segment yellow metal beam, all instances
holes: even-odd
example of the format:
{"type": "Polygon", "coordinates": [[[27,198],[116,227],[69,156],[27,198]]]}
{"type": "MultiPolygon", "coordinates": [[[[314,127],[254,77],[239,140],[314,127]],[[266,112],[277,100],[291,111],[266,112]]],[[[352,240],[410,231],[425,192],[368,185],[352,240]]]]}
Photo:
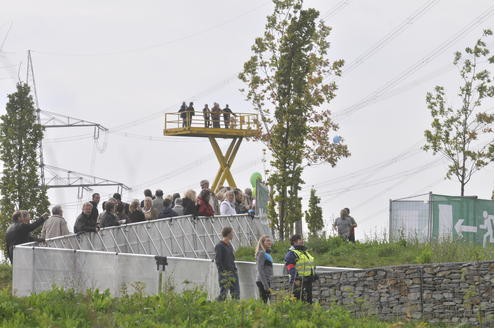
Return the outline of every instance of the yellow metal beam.
{"type": "Polygon", "coordinates": [[[235,188],[236,184],[234,179],[230,171],[230,169],[241,144],[242,140],[242,137],[238,138],[234,138],[230,144],[224,156],[215,138],[210,136],[209,139],[220,166],[216,176],[210,188],[215,192],[221,187],[226,179],[230,186],[235,188]]]}

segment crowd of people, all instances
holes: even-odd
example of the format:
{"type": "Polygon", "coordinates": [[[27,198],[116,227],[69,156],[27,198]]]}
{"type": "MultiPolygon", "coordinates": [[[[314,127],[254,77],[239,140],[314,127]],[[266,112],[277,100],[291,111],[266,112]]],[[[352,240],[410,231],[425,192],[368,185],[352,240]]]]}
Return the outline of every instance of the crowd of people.
{"type": "MultiPolygon", "coordinates": [[[[214,102],[212,107],[210,109],[208,104],[205,104],[202,110],[203,119],[205,128],[221,128],[221,119],[223,116],[224,128],[235,128],[236,122],[236,114],[232,112],[227,103],[223,109],[222,109],[218,103],[214,102]]],[[[190,102],[188,106],[184,101],[178,111],[182,120],[182,127],[190,127],[192,123],[193,116],[195,115],[195,111],[193,102],[190,102]]]]}
{"type": "MultiPolygon", "coordinates": [[[[243,191],[237,188],[223,187],[215,194],[209,189],[209,180],[201,180],[200,185],[201,190],[198,195],[195,190],[188,190],[182,195],[175,193],[165,196],[161,189],[157,189],[154,194],[148,188],[144,192],[144,200],[133,199],[130,203],[123,202],[120,193],[115,193],[111,198],[101,203],[101,213],[99,209],[101,199],[99,193],[94,193],[91,200],[82,204],[82,210],[76,219],[73,229],[74,233],[95,232],[102,228],[143,221],[187,215],[211,217],[215,215],[226,215],[247,214],[254,215],[255,200],[253,199],[252,190],[248,188],[243,191]]],[[[12,249],[16,245],[32,241],[39,241],[70,234],[61,205],[54,205],[51,210],[51,217],[48,212],[30,224],[31,217],[27,211],[16,211],[13,216],[12,221],[6,232],[6,241],[9,257],[12,263],[12,249]],[[30,232],[42,225],[40,238],[31,237],[30,232]]]]}

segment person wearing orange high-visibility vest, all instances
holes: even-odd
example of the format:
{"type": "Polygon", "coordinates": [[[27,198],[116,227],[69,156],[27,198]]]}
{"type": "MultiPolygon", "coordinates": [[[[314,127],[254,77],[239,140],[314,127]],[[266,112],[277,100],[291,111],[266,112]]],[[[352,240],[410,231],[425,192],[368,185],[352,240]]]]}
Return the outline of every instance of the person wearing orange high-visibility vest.
{"type": "Polygon", "coordinates": [[[290,277],[290,283],[294,292],[294,296],[298,299],[311,304],[312,302],[312,283],[317,277],[315,270],[314,257],[309,253],[304,245],[304,241],[301,235],[296,234],[290,238],[291,245],[285,257],[285,264],[290,277]]]}

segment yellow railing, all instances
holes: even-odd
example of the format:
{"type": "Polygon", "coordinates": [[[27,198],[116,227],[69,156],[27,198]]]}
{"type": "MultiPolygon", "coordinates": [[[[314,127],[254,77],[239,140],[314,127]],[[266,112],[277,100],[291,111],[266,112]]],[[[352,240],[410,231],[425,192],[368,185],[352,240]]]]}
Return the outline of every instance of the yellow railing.
{"type": "Polygon", "coordinates": [[[227,117],[222,113],[216,116],[214,115],[206,117],[200,112],[196,112],[196,115],[192,115],[189,112],[185,113],[165,113],[165,130],[169,129],[192,128],[212,128],[242,130],[259,130],[259,122],[257,114],[247,113],[234,113],[227,117]]]}

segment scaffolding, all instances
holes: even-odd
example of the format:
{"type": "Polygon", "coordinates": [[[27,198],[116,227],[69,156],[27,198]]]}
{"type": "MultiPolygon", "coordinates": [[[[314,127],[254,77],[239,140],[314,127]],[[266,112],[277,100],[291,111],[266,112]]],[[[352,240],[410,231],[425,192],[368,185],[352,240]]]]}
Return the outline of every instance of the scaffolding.
{"type": "Polygon", "coordinates": [[[212,120],[201,115],[191,115],[188,111],[182,118],[180,113],[165,113],[164,136],[197,137],[208,138],[219,163],[219,169],[211,185],[211,189],[216,193],[226,180],[230,187],[236,187],[237,186],[230,170],[243,138],[255,137],[259,135],[260,129],[258,117],[256,114],[244,113],[238,113],[230,114],[230,118],[224,121],[224,127],[221,127],[220,116],[218,119],[212,120]],[[217,138],[228,139],[232,139],[227,151],[223,153],[217,141],[217,138]]]}

